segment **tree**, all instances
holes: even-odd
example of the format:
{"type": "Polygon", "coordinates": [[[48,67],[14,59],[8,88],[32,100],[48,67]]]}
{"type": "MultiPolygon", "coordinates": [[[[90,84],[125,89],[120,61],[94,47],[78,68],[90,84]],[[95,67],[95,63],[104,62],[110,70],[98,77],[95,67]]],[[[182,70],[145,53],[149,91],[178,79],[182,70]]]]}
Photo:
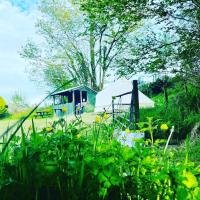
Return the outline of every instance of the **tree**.
{"type": "MultiPolygon", "coordinates": [[[[199,65],[200,41],[199,20],[200,6],[199,1],[193,0],[189,0],[173,1],[165,0],[163,1],[152,1],[143,5],[145,8],[145,14],[140,15],[144,20],[145,25],[142,29],[138,29],[137,32],[129,42],[133,49],[129,53],[130,57],[123,56],[124,59],[120,58],[121,65],[118,70],[119,75],[131,75],[140,71],[151,73],[160,72],[158,73],[180,74],[184,80],[188,81],[194,85],[198,86],[200,82],[200,69],[199,65]]],[[[121,4],[122,8],[117,11],[126,9],[128,3],[121,4]]],[[[120,14],[124,15],[124,13],[119,13],[115,15],[120,17],[120,14]]],[[[125,13],[128,17],[132,13],[125,13]]],[[[112,9],[116,7],[113,3],[112,9]]]]}
{"type": "MultiPolygon", "coordinates": [[[[77,78],[77,84],[84,84],[89,86],[96,90],[101,90],[104,85],[105,78],[110,75],[111,70],[116,64],[116,59],[120,54],[124,52],[127,47],[126,43],[126,39],[137,23],[135,22],[129,25],[126,23],[118,23],[121,21],[111,17],[107,18],[105,13],[98,15],[102,7],[96,7],[97,11],[95,13],[95,8],[92,1],[81,1],[83,0],[74,1],[69,5],[68,1],[54,0],[43,0],[40,6],[40,10],[42,14],[42,18],[37,23],[38,32],[43,38],[43,43],[38,45],[34,44],[34,42],[28,42],[23,48],[21,55],[28,60],[32,67],[30,72],[37,74],[37,78],[39,76],[49,84],[55,86],[61,82],[59,80],[64,80],[72,78],[77,78]]],[[[97,1],[95,2],[99,5],[97,1]]],[[[127,20],[127,22],[132,20],[127,20]]]]}
{"type": "Polygon", "coordinates": [[[26,100],[24,96],[19,92],[14,92],[16,93],[12,96],[10,104],[10,109],[12,113],[13,111],[13,113],[21,111],[25,109],[29,108],[29,106],[27,102],[26,104],[26,100]]]}
{"type": "Polygon", "coordinates": [[[89,8],[93,11],[94,15],[99,18],[111,20],[115,19],[120,24],[129,25],[132,20],[132,23],[143,21],[143,27],[138,27],[128,39],[129,48],[116,60],[119,76],[123,76],[126,75],[131,76],[136,73],[140,72],[155,73],[155,72],[171,74],[180,74],[183,79],[197,86],[200,82],[199,54],[200,52],[200,39],[199,22],[200,4],[199,0],[187,0],[173,1],[169,0],[157,1],[146,1],[120,0],[116,2],[115,0],[85,0],[85,9],[88,9],[87,3],[90,2],[91,4],[89,8]]]}

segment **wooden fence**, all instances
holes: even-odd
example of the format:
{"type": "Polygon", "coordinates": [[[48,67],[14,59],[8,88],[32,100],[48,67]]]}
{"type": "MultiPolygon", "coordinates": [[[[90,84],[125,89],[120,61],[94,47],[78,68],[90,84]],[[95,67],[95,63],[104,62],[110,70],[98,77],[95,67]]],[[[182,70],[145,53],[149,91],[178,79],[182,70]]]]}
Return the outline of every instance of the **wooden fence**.
{"type": "Polygon", "coordinates": [[[125,109],[120,110],[119,107],[127,106],[126,107],[126,108],[129,107],[127,114],[129,114],[129,117],[124,117],[124,120],[131,125],[128,127],[131,129],[138,129],[137,124],[139,121],[139,103],[138,86],[138,82],[137,80],[133,80],[133,86],[132,91],[127,92],[119,95],[115,96],[112,97],[112,111],[113,123],[117,122],[120,123],[122,122],[116,117],[120,114],[122,114],[126,112],[125,109]],[[117,98],[121,98],[123,96],[130,95],[131,93],[131,102],[129,103],[115,103],[115,102],[117,98]],[[117,107],[119,108],[116,108],[117,107]]]}

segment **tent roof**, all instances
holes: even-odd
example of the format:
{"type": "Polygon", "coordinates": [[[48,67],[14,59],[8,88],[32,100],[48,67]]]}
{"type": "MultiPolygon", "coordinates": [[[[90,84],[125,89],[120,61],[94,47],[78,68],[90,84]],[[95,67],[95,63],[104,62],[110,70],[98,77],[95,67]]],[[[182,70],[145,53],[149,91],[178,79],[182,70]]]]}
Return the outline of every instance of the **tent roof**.
{"type": "MultiPolygon", "coordinates": [[[[112,97],[115,96],[132,91],[133,86],[131,81],[130,81],[123,79],[124,80],[119,80],[115,82],[108,85],[107,86],[106,88],[97,94],[96,99],[95,112],[102,112],[105,110],[109,111],[112,110],[112,97]]],[[[154,107],[154,101],[153,101],[148,97],[141,92],[139,90],[139,104],[140,108],[144,107],[149,108],[154,107]]],[[[128,104],[130,104],[131,100],[131,94],[127,94],[129,95],[124,96],[115,99],[115,103],[128,104]]]]}

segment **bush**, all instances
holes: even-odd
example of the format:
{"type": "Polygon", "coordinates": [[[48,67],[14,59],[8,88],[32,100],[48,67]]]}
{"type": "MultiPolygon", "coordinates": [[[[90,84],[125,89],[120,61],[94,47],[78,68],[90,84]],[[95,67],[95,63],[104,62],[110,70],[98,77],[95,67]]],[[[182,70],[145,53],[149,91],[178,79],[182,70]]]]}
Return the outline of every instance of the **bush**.
{"type": "Polygon", "coordinates": [[[7,112],[7,110],[8,106],[7,106],[5,101],[0,95],[0,118],[4,117],[7,112]]]}
{"type": "Polygon", "coordinates": [[[173,78],[167,77],[163,78],[159,78],[154,82],[150,83],[140,84],[139,87],[140,91],[142,92],[148,96],[152,96],[157,95],[163,93],[163,89],[164,85],[166,85],[168,89],[174,87],[173,78]]]}
{"type": "Polygon", "coordinates": [[[168,92],[169,98],[169,102],[166,106],[163,95],[157,95],[152,98],[155,102],[156,107],[151,109],[141,109],[141,121],[146,121],[146,116],[148,116],[152,117],[156,120],[160,120],[169,124],[173,124],[175,127],[175,133],[173,137],[175,143],[180,142],[182,141],[180,140],[186,139],[186,136],[189,135],[195,124],[199,122],[200,116],[200,90],[188,84],[186,88],[183,88],[183,85],[180,83],[174,82],[174,79],[173,82],[174,88],[169,89],[168,92]]]}

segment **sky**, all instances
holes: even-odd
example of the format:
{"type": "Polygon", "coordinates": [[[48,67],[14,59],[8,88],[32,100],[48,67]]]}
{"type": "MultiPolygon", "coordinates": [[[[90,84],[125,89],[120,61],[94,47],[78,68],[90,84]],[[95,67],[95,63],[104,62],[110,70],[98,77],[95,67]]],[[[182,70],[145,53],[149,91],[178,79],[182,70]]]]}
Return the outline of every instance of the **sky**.
{"type": "Polygon", "coordinates": [[[26,42],[29,39],[39,40],[38,36],[35,34],[36,30],[34,25],[36,21],[38,13],[36,9],[36,0],[0,0],[0,96],[4,97],[9,102],[11,98],[16,92],[20,92],[26,99],[28,103],[33,104],[39,101],[45,95],[45,91],[43,91],[37,87],[35,83],[31,82],[28,77],[28,75],[25,70],[28,66],[24,59],[20,58],[19,52],[21,48],[26,42]]]}

